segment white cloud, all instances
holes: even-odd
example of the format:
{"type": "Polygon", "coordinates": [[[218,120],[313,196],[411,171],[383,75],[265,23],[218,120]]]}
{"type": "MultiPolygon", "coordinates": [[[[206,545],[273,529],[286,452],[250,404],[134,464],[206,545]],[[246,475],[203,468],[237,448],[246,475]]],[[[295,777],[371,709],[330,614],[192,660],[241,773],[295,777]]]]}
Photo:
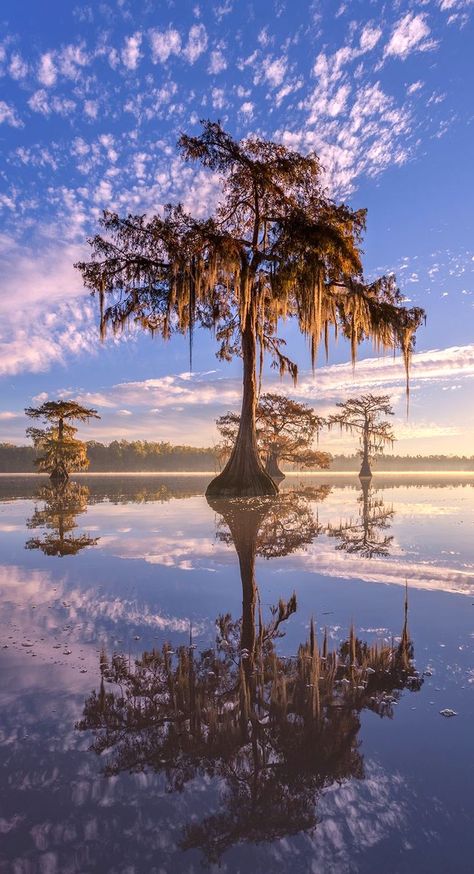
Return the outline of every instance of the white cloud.
{"type": "Polygon", "coordinates": [[[96,119],[98,115],[98,102],[95,100],[86,100],[84,103],[84,113],[88,118],[96,119]]]}
{"type": "Polygon", "coordinates": [[[39,372],[48,370],[53,363],[64,364],[70,357],[85,353],[92,353],[97,347],[97,330],[94,324],[93,307],[89,304],[62,304],[53,311],[48,311],[44,316],[39,313],[31,314],[22,320],[22,325],[18,326],[13,323],[4,323],[0,339],[0,376],[24,372],[39,372]]]}
{"type": "Polygon", "coordinates": [[[281,102],[288,96],[293,93],[302,88],[304,81],[302,78],[299,78],[288,81],[287,80],[277,92],[274,99],[275,99],[276,106],[280,106],[281,102]]]}
{"type": "Polygon", "coordinates": [[[141,57],[140,48],[142,39],[142,35],[140,32],[136,32],[135,34],[125,39],[125,44],[121,54],[122,61],[125,67],[130,70],[135,70],[141,57]]]}
{"type": "Polygon", "coordinates": [[[44,86],[49,87],[55,84],[57,79],[57,71],[53,57],[53,53],[47,52],[41,56],[38,69],[38,79],[44,86]]]}
{"type": "MultiPolygon", "coordinates": [[[[283,55],[275,59],[269,57],[264,58],[262,63],[263,77],[266,82],[273,88],[279,87],[283,81],[287,70],[288,60],[286,56],[283,55]]],[[[258,74],[257,81],[261,78],[258,74]]]]}
{"type": "Polygon", "coordinates": [[[23,123],[19,117],[14,107],[8,104],[4,101],[0,99],[0,124],[5,123],[12,127],[18,128],[23,127],[23,123]]]}
{"type": "Polygon", "coordinates": [[[219,22],[227,15],[232,11],[233,7],[233,3],[229,0],[225,0],[225,2],[218,6],[214,8],[214,13],[218,22],[219,22]]]}
{"type": "Polygon", "coordinates": [[[85,247],[70,243],[64,237],[55,241],[44,239],[38,242],[36,248],[29,250],[26,245],[19,245],[13,238],[6,236],[2,239],[1,255],[2,255],[3,292],[0,298],[0,318],[4,328],[6,322],[16,322],[17,302],[20,293],[25,312],[30,312],[34,321],[39,311],[44,313],[48,303],[53,306],[84,294],[81,277],[78,271],[74,270],[73,264],[86,255],[85,247]]]}
{"type": "MultiPolygon", "coordinates": [[[[395,398],[403,398],[405,383],[405,370],[400,358],[387,357],[378,358],[366,358],[357,363],[354,371],[351,363],[323,366],[317,369],[315,374],[302,372],[295,388],[287,382],[281,382],[277,376],[267,376],[264,381],[264,391],[277,388],[279,392],[312,404],[333,404],[349,394],[359,394],[364,391],[381,391],[391,394],[395,398]]],[[[107,395],[116,406],[141,407],[150,412],[179,406],[183,408],[212,406],[221,409],[237,408],[241,398],[241,380],[237,377],[222,377],[217,371],[174,375],[140,381],[125,382],[115,385],[107,395]]],[[[474,378],[474,344],[431,350],[414,354],[411,368],[410,379],[412,389],[420,383],[442,385],[448,380],[474,378]]],[[[449,436],[457,433],[457,426],[423,421],[407,425],[406,437],[449,436]]]]}
{"type": "Polygon", "coordinates": [[[450,592],[472,597],[474,593],[474,573],[468,570],[426,562],[376,558],[368,559],[339,552],[316,540],[309,548],[306,555],[294,558],[295,563],[299,561],[306,570],[314,570],[322,576],[359,580],[380,584],[404,586],[407,579],[411,588],[450,592]]]}
{"type": "Polygon", "coordinates": [[[66,45],[59,54],[56,59],[61,74],[70,79],[76,79],[80,69],[86,66],[91,61],[85,50],[83,45],[66,45]]]}
{"type": "Polygon", "coordinates": [[[341,58],[319,55],[315,67],[318,82],[312,93],[299,105],[308,112],[306,122],[295,129],[278,129],[273,136],[289,147],[302,151],[315,150],[319,156],[324,170],[324,180],[333,196],[345,197],[353,191],[356,178],[362,175],[376,176],[389,166],[403,163],[410,155],[408,136],[410,132],[411,117],[409,107],[397,107],[393,98],[384,92],[379,82],[354,86],[352,78],[341,66],[341,58]]]}
{"type": "Polygon", "coordinates": [[[211,52],[209,64],[208,71],[211,75],[216,75],[223,71],[227,69],[227,62],[221,50],[216,50],[211,52]]]}
{"type": "Polygon", "coordinates": [[[382,35],[382,29],[368,24],[363,29],[360,38],[360,50],[364,53],[372,50],[377,45],[382,35]]]}
{"type": "Polygon", "coordinates": [[[226,105],[225,93],[224,89],[220,88],[213,88],[211,92],[211,96],[212,104],[213,108],[217,110],[222,110],[226,105]]]}
{"type": "Polygon", "coordinates": [[[472,5],[473,0],[440,0],[439,6],[442,11],[449,11],[453,10],[464,9],[472,5]]]}
{"type": "Polygon", "coordinates": [[[149,31],[149,37],[152,53],[152,59],[153,63],[165,63],[171,55],[179,55],[181,50],[181,37],[178,31],[170,27],[166,31],[161,31],[157,29],[153,29],[149,31]]]}
{"type": "Polygon", "coordinates": [[[250,101],[245,101],[240,108],[239,113],[249,119],[253,118],[254,108],[254,104],[250,101]]]}
{"type": "Polygon", "coordinates": [[[28,72],[28,65],[23,59],[19,53],[13,53],[10,60],[9,68],[9,72],[11,77],[16,80],[20,80],[25,78],[28,72]]]}
{"type": "Polygon", "coordinates": [[[422,88],[424,84],[422,80],[417,80],[409,85],[407,89],[407,94],[411,95],[412,94],[416,93],[418,91],[422,88]]]}
{"type": "Polygon", "coordinates": [[[183,54],[190,64],[194,64],[197,59],[206,51],[208,40],[206,29],[203,24],[195,24],[190,29],[188,37],[188,41],[183,51],[183,54]]]}
{"type": "Polygon", "coordinates": [[[47,116],[53,113],[65,116],[70,115],[74,110],[76,105],[73,100],[66,98],[61,98],[55,95],[52,96],[43,89],[39,89],[28,99],[28,105],[33,111],[41,114],[47,116]]]}
{"type": "Polygon", "coordinates": [[[415,51],[425,51],[433,49],[437,44],[434,40],[428,39],[430,32],[430,28],[427,22],[427,15],[423,13],[418,14],[408,13],[396,23],[389,41],[385,48],[384,57],[397,57],[404,59],[410,54],[415,51]]]}

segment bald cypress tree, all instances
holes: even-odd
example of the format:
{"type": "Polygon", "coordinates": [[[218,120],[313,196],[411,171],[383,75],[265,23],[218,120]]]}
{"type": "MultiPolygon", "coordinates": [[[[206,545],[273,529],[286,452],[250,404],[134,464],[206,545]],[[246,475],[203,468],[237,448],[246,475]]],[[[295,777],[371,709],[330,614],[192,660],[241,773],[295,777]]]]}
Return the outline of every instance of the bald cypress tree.
{"type": "Polygon", "coordinates": [[[331,201],[324,192],[319,161],[315,154],[302,155],[279,144],[254,138],[236,142],[218,123],[206,121],[199,136],[181,135],[178,145],[185,160],[198,162],[223,178],[222,201],[210,218],[201,221],[186,213],[180,205],[166,207],[161,216],[103,214],[102,233],[91,239],[92,260],[78,264],[86,286],[99,295],[101,306],[101,331],[103,337],[108,327],[120,332],[129,321],[167,340],[174,333],[189,333],[191,344],[195,324],[214,330],[219,345],[218,356],[225,360],[240,354],[243,364],[243,391],[240,424],[235,445],[225,469],[207,487],[209,496],[246,496],[276,493],[278,489],[260,461],[256,437],[257,371],[266,352],[280,372],[297,378],[297,364],[287,356],[283,341],[277,334],[282,319],[295,318],[308,343],[313,366],[321,339],[328,348],[331,329],[349,339],[353,360],[359,343],[370,337],[378,349],[401,350],[407,371],[416,331],[424,315],[420,308],[407,309],[391,275],[368,283],[363,276],[360,246],[367,213],[331,201]]]}
{"type": "MultiPolygon", "coordinates": [[[[326,424],[324,419],[316,414],[312,407],[277,393],[265,393],[259,398],[256,410],[256,432],[259,451],[267,472],[276,483],[286,477],[278,465],[282,462],[289,462],[302,468],[313,469],[328,468],[332,457],[326,452],[314,449],[313,443],[319,432],[326,424]]],[[[223,454],[229,455],[235,444],[240,424],[240,417],[237,413],[229,412],[216,419],[217,428],[223,439],[220,449],[223,454]]]]}
{"type": "Polygon", "coordinates": [[[86,444],[76,438],[77,429],[70,423],[74,421],[86,422],[91,418],[101,418],[95,409],[85,407],[72,400],[61,400],[59,401],[48,401],[37,407],[30,407],[25,409],[26,416],[36,420],[43,420],[46,424],[45,428],[29,427],[26,432],[31,438],[38,453],[35,463],[40,471],[50,473],[51,480],[56,483],[65,483],[68,479],[70,471],[86,470],[89,464],[86,444]]]}
{"type": "Polygon", "coordinates": [[[329,417],[328,422],[329,429],[337,425],[342,430],[358,435],[361,448],[360,453],[362,460],[359,478],[370,478],[372,474],[370,464],[371,459],[382,451],[386,445],[393,445],[395,437],[391,424],[388,420],[384,420],[382,416],[394,416],[389,395],[378,395],[368,394],[336,404],[340,408],[340,412],[329,417]]]}

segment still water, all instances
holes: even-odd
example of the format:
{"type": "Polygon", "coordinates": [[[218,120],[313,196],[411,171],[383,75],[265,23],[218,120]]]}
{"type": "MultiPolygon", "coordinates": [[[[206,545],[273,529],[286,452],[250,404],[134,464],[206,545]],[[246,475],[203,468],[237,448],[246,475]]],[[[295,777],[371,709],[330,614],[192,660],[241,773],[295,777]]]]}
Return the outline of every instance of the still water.
{"type": "Polygon", "coordinates": [[[219,872],[472,872],[474,868],[474,477],[377,476],[363,490],[357,477],[325,474],[311,477],[288,476],[278,498],[208,503],[204,496],[206,476],[82,476],[58,493],[39,477],[0,477],[0,871],[17,874],[219,872]]]}

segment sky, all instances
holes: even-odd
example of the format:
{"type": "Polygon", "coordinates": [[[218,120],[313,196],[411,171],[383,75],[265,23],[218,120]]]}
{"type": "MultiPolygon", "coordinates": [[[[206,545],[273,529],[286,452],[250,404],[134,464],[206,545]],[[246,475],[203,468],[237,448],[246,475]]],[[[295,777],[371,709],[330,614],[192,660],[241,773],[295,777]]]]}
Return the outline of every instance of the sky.
{"type": "MultiPolygon", "coordinates": [[[[216,442],[215,418],[229,409],[239,410],[242,362],[222,363],[215,358],[216,345],[211,333],[196,332],[191,373],[187,339],[175,336],[168,344],[135,331],[100,343],[96,300],[85,293],[73,262],[90,257],[86,238],[97,231],[102,209],[151,214],[178,200],[199,217],[209,214],[219,198],[219,181],[213,173],[182,163],[175,145],[180,132],[198,134],[200,119],[219,119],[234,137],[262,136],[303,152],[316,150],[324,167],[324,183],[331,197],[369,210],[363,249],[367,278],[393,271],[408,304],[424,306],[428,320],[418,333],[412,369],[410,411],[406,417],[403,368],[398,358],[380,358],[365,344],[354,371],[347,344],[340,340],[312,374],[307,346],[292,324],[285,329],[289,354],[298,361],[300,376],[297,388],[266,366],[263,390],[279,390],[316,407],[323,416],[348,397],[369,391],[392,396],[397,454],[474,454],[474,353],[473,86],[473,0],[402,0],[386,3],[375,0],[211,0],[204,2],[132,0],[86,3],[58,0],[2,0],[0,15],[0,442],[26,443],[24,407],[59,397],[75,398],[98,409],[102,418],[79,431],[86,440],[147,439],[207,446],[216,442]]],[[[334,452],[355,450],[355,438],[332,434],[321,439],[321,447],[334,452]]]]}

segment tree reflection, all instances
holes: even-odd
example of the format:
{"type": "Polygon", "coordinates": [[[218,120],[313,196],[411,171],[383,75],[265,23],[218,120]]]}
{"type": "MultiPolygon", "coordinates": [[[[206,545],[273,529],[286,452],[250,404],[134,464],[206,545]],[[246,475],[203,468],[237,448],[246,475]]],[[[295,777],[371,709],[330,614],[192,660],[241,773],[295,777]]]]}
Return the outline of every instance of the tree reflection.
{"type": "Polygon", "coordinates": [[[330,650],[327,631],[319,644],[314,622],[293,656],[285,657],[276,651],[285,623],[297,608],[295,593],[286,601],[281,599],[264,621],[255,578],[255,557],[261,555],[283,555],[309,542],[318,524],[309,506],[293,495],[287,498],[286,525],[274,526],[275,501],[268,499],[213,501],[211,505],[221,517],[217,536],[232,539],[238,554],[242,583],[242,617],[235,621],[229,613],[217,617],[215,644],[198,653],[192,639],[174,651],[169,644],[146,652],[132,665],[125,655],[101,656],[101,686],[86,699],[79,730],[93,730],[92,750],[101,755],[108,753],[105,775],[151,770],[164,774],[170,792],[180,792],[195,777],[214,778],[220,786],[218,811],[184,826],[182,848],[200,848],[208,862],[217,862],[228,848],[242,842],[271,841],[317,827],[316,801],[324,789],[337,781],[365,777],[359,737],[361,711],[368,708],[383,717],[393,717],[393,705],[404,688],[419,689],[422,682],[412,665],[413,649],[407,627],[407,604],[400,643],[366,643],[358,638],[353,627],[342,645],[330,650]]]}
{"type": "Polygon", "coordinates": [[[358,498],[359,508],[359,515],[357,519],[335,526],[331,524],[328,527],[328,535],[338,539],[336,549],[345,551],[351,554],[358,554],[366,558],[389,556],[393,536],[386,533],[390,528],[391,522],[395,514],[393,507],[385,505],[377,490],[373,489],[369,479],[361,479],[361,492],[358,498]]]}
{"type": "Polygon", "coordinates": [[[76,519],[77,515],[87,512],[89,492],[88,487],[74,482],[67,482],[56,486],[49,485],[39,489],[36,495],[36,500],[44,502],[41,509],[36,508],[32,517],[27,522],[28,529],[44,528],[47,532],[42,536],[29,539],[24,546],[28,549],[40,549],[45,555],[52,556],[76,555],[80,551],[86,547],[96,545],[100,537],[91,537],[87,534],[71,534],[77,528],[76,519]]]}

